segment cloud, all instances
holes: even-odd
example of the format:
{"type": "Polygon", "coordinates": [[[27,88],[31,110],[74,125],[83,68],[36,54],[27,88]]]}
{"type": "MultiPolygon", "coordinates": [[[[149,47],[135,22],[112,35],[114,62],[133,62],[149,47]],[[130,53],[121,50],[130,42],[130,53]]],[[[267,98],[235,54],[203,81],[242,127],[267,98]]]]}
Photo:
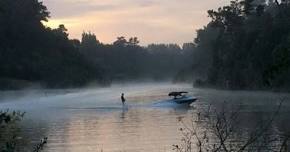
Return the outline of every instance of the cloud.
{"type": "Polygon", "coordinates": [[[109,11],[114,10],[117,6],[113,4],[112,4],[92,3],[92,1],[82,0],[74,0],[70,1],[62,0],[44,0],[44,4],[48,6],[48,10],[51,12],[51,16],[54,18],[65,18],[77,16],[81,16],[91,12],[102,11],[109,11]]]}
{"type": "Polygon", "coordinates": [[[226,0],[220,0],[216,1],[208,0],[139,0],[80,0],[44,0],[44,2],[48,7],[52,14],[52,17],[47,25],[52,26],[62,23],[69,29],[70,37],[73,38],[80,38],[82,31],[90,31],[96,34],[99,39],[104,42],[109,43],[115,40],[116,37],[122,35],[129,37],[130,36],[137,36],[141,40],[142,44],[146,44],[155,42],[164,43],[171,43],[175,42],[181,44],[185,42],[193,41],[195,32],[195,30],[205,25],[208,21],[206,10],[211,9],[215,9],[219,6],[221,6],[229,2],[226,0]]]}

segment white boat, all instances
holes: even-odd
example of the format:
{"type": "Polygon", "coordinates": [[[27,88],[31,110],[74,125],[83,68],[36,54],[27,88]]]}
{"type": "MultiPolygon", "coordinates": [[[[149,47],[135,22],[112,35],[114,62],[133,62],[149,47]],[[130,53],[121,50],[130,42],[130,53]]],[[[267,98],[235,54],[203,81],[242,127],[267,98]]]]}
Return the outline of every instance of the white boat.
{"type": "Polygon", "coordinates": [[[189,105],[197,100],[197,98],[195,97],[187,97],[185,96],[183,97],[172,99],[175,103],[180,104],[188,104],[189,105]]]}
{"type": "Polygon", "coordinates": [[[178,104],[185,104],[189,105],[197,100],[197,98],[195,98],[197,97],[187,96],[185,95],[189,92],[171,92],[167,95],[171,96],[175,97],[174,98],[167,101],[171,101],[174,102],[178,104]]]}

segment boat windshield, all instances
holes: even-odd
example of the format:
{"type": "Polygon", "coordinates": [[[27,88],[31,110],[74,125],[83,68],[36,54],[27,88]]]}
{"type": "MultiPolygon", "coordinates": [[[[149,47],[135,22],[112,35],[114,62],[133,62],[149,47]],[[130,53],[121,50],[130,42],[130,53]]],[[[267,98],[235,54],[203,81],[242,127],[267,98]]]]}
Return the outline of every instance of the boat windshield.
{"type": "Polygon", "coordinates": [[[182,91],[180,92],[171,92],[167,95],[169,96],[173,96],[175,98],[179,97],[183,97],[189,92],[182,91]]]}

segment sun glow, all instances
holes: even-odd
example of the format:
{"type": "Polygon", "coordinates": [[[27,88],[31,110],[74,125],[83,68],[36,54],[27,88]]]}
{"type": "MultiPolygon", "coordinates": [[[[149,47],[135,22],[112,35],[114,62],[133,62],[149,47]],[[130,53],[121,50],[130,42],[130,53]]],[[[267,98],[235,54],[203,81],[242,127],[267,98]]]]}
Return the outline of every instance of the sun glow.
{"type": "Polygon", "coordinates": [[[83,32],[85,31],[94,33],[101,42],[108,43],[112,43],[119,36],[131,37],[136,36],[141,40],[141,44],[145,45],[151,43],[176,43],[180,44],[193,41],[195,34],[195,30],[203,27],[207,23],[209,19],[206,12],[209,9],[217,8],[221,3],[225,3],[227,0],[216,1],[214,2],[210,0],[201,1],[189,0],[177,1],[173,0],[167,1],[162,0],[158,1],[144,0],[122,0],[122,2],[117,0],[110,0],[106,1],[94,0],[90,1],[84,0],[44,0],[44,2],[48,7],[51,12],[51,19],[43,24],[52,28],[56,28],[63,23],[68,30],[70,38],[75,38],[80,39],[83,32]]]}

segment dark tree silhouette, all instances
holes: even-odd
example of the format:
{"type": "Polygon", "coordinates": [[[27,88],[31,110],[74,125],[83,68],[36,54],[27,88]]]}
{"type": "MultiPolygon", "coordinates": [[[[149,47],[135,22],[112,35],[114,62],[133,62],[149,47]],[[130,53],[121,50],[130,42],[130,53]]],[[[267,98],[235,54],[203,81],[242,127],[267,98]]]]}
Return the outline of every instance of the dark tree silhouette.
{"type": "Polygon", "coordinates": [[[283,1],[280,3],[276,1],[276,3],[269,1],[267,4],[265,1],[245,0],[235,0],[230,3],[230,5],[222,7],[217,10],[212,10],[208,11],[211,21],[204,29],[198,30],[198,35],[195,41],[196,45],[194,53],[194,59],[195,71],[200,72],[198,65],[202,65],[208,70],[202,71],[205,76],[200,78],[204,80],[210,85],[218,86],[231,89],[258,88],[275,88],[286,89],[290,87],[289,78],[290,71],[289,62],[289,45],[290,31],[289,27],[290,7],[288,0],[283,1]],[[205,56],[206,60],[199,60],[201,54],[205,56]]]}
{"type": "Polygon", "coordinates": [[[82,57],[74,43],[68,39],[68,34],[64,25],[60,25],[58,29],[50,29],[43,26],[42,22],[47,21],[49,17],[49,13],[44,5],[40,2],[36,0],[12,0],[2,0],[0,3],[0,46],[1,50],[0,59],[0,80],[1,88],[13,89],[23,87],[29,82],[38,82],[44,85],[44,86],[57,87],[80,86],[85,84],[92,79],[96,79],[100,76],[97,69],[91,65],[82,57]]]}

